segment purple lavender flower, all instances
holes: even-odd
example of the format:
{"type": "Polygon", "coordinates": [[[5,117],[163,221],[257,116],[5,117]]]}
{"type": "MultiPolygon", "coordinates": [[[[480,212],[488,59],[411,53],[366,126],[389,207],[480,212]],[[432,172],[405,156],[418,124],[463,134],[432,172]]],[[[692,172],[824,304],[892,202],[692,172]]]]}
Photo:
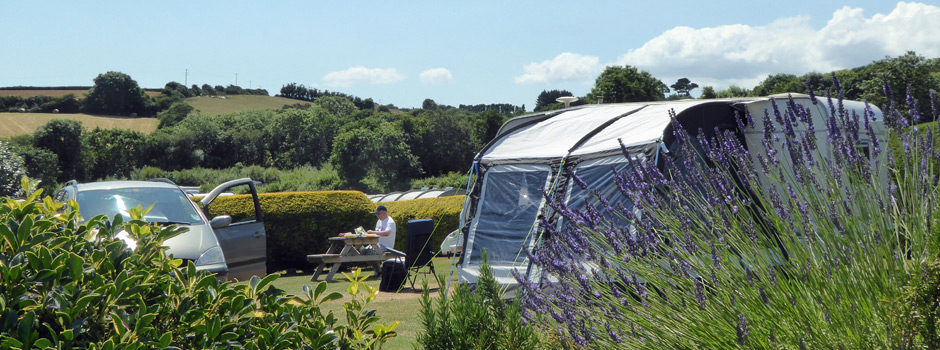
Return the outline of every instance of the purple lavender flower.
{"type": "Polygon", "coordinates": [[[706,305],[705,304],[706,298],[702,282],[698,279],[695,279],[695,292],[694,290],[695,297],[698,302],[699,308],[704,309],[706,305]]]}
{"type": "Polygon", "coordinates": [[[743,314],[739,314],[738,317],[739,319],[736,325],[737,340],[740,345],[746,345],[747,338],[750,333],[746,319],[743,314]]]}

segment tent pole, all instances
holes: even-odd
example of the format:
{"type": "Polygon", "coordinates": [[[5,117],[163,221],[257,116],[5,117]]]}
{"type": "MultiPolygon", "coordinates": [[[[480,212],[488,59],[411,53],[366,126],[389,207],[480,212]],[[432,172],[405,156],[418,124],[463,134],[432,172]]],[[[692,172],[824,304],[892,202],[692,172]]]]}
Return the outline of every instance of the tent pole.
{"type": "MultiPolygon", "coordinates": [[[[470,188],[473,175],[476,173],[478,161],[474,161],[468,171],[468,179],[465,194],[464,210],[468,209],[467,208],[470,197],[470,188]]],[[[443,297],[445,301],[449,292],[450,286],[456,266],[457,254],[455,245],[455,249],[451,263],[451,267],[445,289],[443,297]]],[[[462,229],[464,225],[464,220],[461,218],[458,230],[458,235],[456,238],[456,242],[461,242],[462,229]]],[[[466,253],[463,250],[461,254],[466,253]]]]}

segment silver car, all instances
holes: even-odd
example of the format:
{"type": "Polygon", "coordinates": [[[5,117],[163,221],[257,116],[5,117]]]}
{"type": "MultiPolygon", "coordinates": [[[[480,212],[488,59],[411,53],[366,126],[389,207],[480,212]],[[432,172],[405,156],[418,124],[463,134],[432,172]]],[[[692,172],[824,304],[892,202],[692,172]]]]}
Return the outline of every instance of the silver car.
{"type": "Polygon", "coordinates": [[[145,221],[160,224],[176,224],[189,230],[163,243],[169,248],[167,253],[175,258],[193,261],[197,269],[215,273],[224,278],[243,280],[255,275],[262,276],[266,273],[266,240],[259,200],[252,180],[247,178],[228,182],[219,186],[201,201],[206,213],[211,202],[221,194],[234,187],[248,186],[255,203],[255,215],[235,223],[230,216],[219,216],[207,221],[207,217],[180,187],[165,179],[150,181],[114,181],[87,183],[70,182],[56,193],[55,199],[64,202],[71,199],[78,201],[80,214],[84,219],[103,214],[111,218],[118,214],[128,216],[127,210],[139,206],[145,208],[154,205],[144,218],[145,221]]]}

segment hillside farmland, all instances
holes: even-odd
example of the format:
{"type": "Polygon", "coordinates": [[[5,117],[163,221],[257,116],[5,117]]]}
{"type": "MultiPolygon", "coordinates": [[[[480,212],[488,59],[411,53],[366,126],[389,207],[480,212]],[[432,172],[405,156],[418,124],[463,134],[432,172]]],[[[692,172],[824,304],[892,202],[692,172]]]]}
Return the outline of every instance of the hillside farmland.
{"type": "Polygon", "coordinates": [[[148,134],[156,130],[159,122],[156,118],[139,118],[123,117],[101,116],[85,114],[31,113],[0,113],[0,137],[9,137],[33,133],[39,127],[54,119],[64,119],[77,120],[87,129],[93,129],[97,127],[108,129],[128,129],[137,131],[148,134]]]}
{"type": "Polygon", "coordinates": [[[184,101],[200,113],[214,115],[233,113],[256,110],[279,109],[286,105],[301,104],[313,104],[310,102],[297,100],[280,97],[276,97],[257,95],[228,95],[230,96],[212,97],[203,96],[188,98],[184,101]]]}

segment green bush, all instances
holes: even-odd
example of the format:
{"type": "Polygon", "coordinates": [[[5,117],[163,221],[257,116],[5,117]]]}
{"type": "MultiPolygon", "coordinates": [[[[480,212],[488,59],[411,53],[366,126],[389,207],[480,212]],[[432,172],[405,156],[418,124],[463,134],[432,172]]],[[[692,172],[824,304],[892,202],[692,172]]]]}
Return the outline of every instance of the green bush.
{"type": "MultiPolygon", "coordinates": [[[[404,248],[406,244],[407,230],[407,221],[418,219],[433,219],[435,226],[429,245],[432,250],[437,250],[447,235],[458,228],[460,214],[464,203],[465,195],[433,198],[425,198],[402,201],[376,203],[376,206],[381,204],[387,207],[389,215],[395,220],[397,225],[396,238],[396,247],[404,248]]],[[[370,214],[370,218],[375,221],[374,217],[370,214]]]]}
{"type": "MultiPolygon", "coordinates": [[[[324,253],[329,246],[328,238],[353,229],[358,226],[371,227],[369,219],[375,205],[363,193],[355,191],[319,191],[317,192],[295,192],[263,193],[259,195],[263,213],[264,223],[267,235],[267,266],[269,271],[279,271],[285,269],[299,269],[310,270],[314,267],[306,261],[306,255],[324,253]]],[[[236,220],[254,215],[254,209],[250,195],[237,195],[217,198],[209,207],[210,215],[230,215],[236,220]]]]}
{"type": "Polygon", "coordinates": [[[46,149],[56,154],[58,161],[58,167],[61,172],[58,180],[63,182],[72,179],[76,179],[82,177],[83,173],[82,164],[82,147],[81,136],[83,128],[81,123],[75,120],[55,119],[38,128],[33,137],[34,146],[46,149]]]}
{"type": "Polygon", "coordinates": [[[46,149],[33,146],[31,142],[14,145],[13,150],[23,159],[27,175],[33,179],[37,179],[41,182],[38,185],[49,193],[55,190],[57,186],[57,180],[60,174],[58,166],[58,158],[56,154],[46,149]]]}
{"type": "Polygon", "coordinates": [[[378,292],[366,284],[358,271],[349,277],[351,300],[344,304],[346,322],[341,324],[333,313],[323,313],[321,303],[342,298],[340,293],[325,293],[326,283],[304,288],[306,296],[295,297],[271,286],[279,275],[270,275],[262,279],[255,277],[245,285],[219,281],[214,275],[196,271],[192,263],[180,269],[181,260],[166,259],[163,242],[183,231],[173,226],[167,227],[151,226],[140,220],[143,210],[130,209],[132,220],[124,223],[119,215],[110,223],[104,215],[95,217],[82,224],[78,224],[78,209],[74,202],[65,207],[47,197],[38,202],[38,191],[23,201],[3,199],[0,208],[0,306],[0,349],[58,348],[123,349],[208,349],[212,348],[275,349],[374,349],[395,336],[396,323],[384,326],[366,307],[378,292]],[[113,235],[126,231],[138,244],[133,251],[113,235]]]}
{"type": "Polygon", "coordinates": [[[127,176],[140,162],[139,154],[143,153],[146,143],[146,135],[136,131],[119,129],[106,129],[97,128],[84,132],[81,136],[83,165],[86,178],[90,180],[96,180],[105,178],[109,176],[127,176]]]}
{"type": "Polygon", "coordinates": [[[442,188],[451,187],[461,189],[466,187],[468,181],[466,172],[449,172],[445,174],[437,176],[410,180],[411,188],[442,188]]]}
{"type": "MultiPolygon", "coordinates": [[[[552,348],[570,348],[570,346],[563,347],[558,344],[551,346],[540,340],[540,334],[534,326],[525,322],[519,299],[507,300],[493,277],[484,252],[484,260],[480,270],[481,275],[474,291],[467,284],[459,284],[451,296],[446,295],[443,288],[439,288],[439,298],[432,302],[426,283],[421,301],[421,318],[424,329],[418,336],[418,342],[421,347],[428,350],[447,349],[510,349],[514,350],[552,348]]],[[[441,278],[438,285],[447,283],[441,278]]]]}
{"type": "Polygon", "coordinates": [[[194,108],[184,102],[178,102],[173,104],[167,109],[157,114],[157,116],[160,121],[159,128],[169,127],[174,125],[183,119],[192,112],[194,108]]]}
{"type": "Polygon", "coordinates": [[[19,185],[22,178],[27,175],[23,159],[11,149],[4,142],[0,142],[0,196],[11,196],[21,194],[19,185]]]}
{"type": "Polygon", "coordinates": [[[195,168],[173,171],[165,171],[156,167],[145,167],[133,170],[127,178],[137,180],[146,180],[158,177],[168,178],[178,184],[186,186],[193,185],[199,185],[202,192],[208,192],[216,186],[227,181],[240,178],[249,177],[262,183],[258,190],[262,192],[329,190],[338,189],[340,181],[336,171],[327,163],[319,168],[305,166],[287,170],[270,167],[250,166],[244,166],[238,165],[234,167],[221,169],[195,168]]]}

